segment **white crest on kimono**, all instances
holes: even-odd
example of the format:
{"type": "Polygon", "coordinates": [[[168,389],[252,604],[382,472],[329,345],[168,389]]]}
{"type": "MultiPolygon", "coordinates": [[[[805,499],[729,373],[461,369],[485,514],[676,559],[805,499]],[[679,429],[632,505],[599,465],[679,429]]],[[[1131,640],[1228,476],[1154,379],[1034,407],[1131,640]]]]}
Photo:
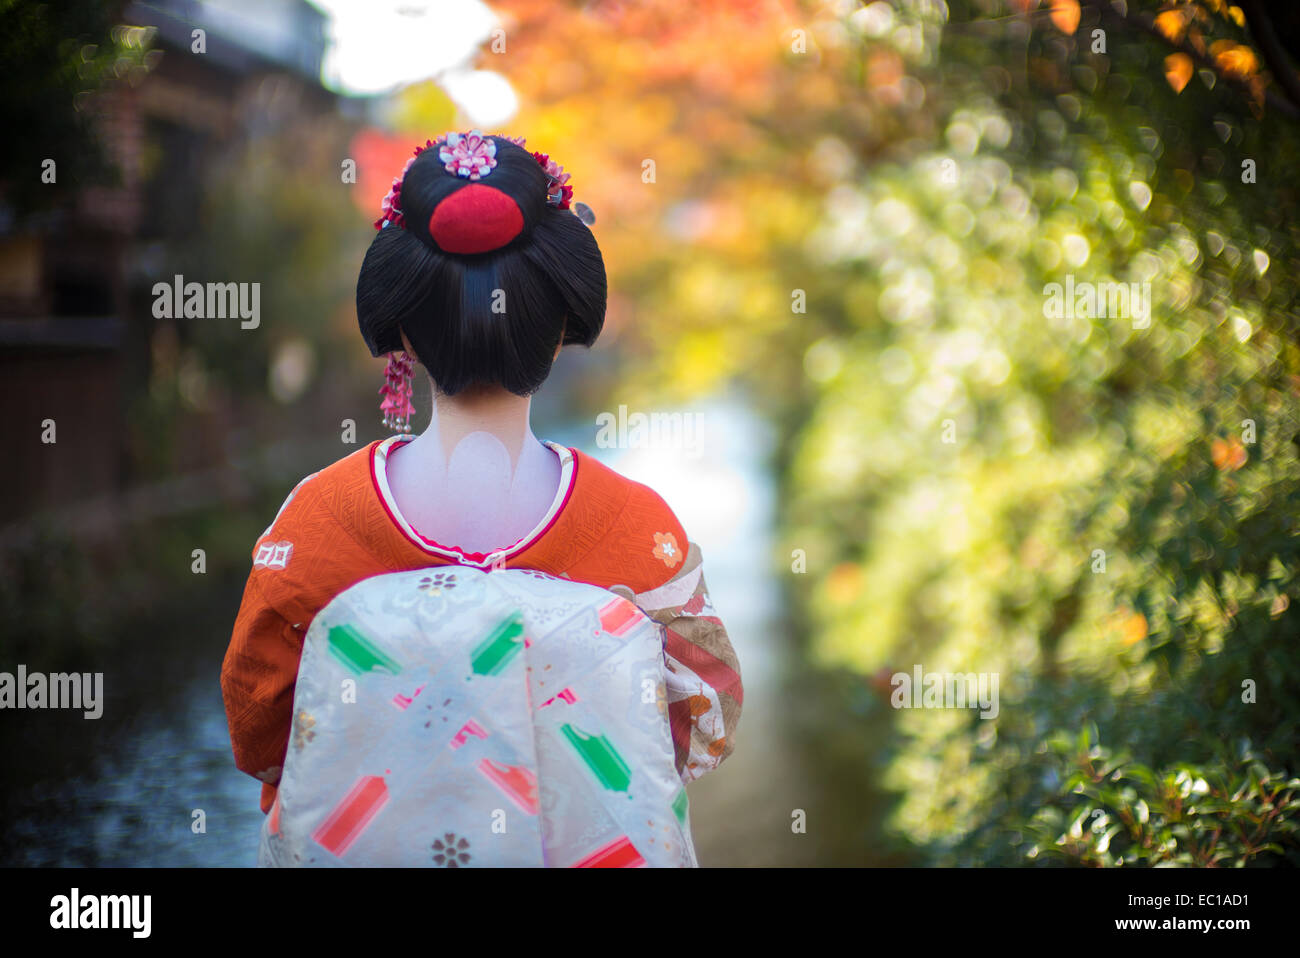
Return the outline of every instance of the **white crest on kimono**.
{"type": "Polygon", "coordinates": [[[254,568],[263,567],[274,570],[282,570],[286,567],[293,550],[293,542],[283,541],[282,542],[266,543],[259,545],[257,553],[253,561],[254,568]]]}

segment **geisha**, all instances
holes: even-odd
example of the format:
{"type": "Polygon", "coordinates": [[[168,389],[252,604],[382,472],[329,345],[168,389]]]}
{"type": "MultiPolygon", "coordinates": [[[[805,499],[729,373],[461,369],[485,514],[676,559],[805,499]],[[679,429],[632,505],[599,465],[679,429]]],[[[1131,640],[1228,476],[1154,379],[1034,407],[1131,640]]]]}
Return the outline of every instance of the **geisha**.
{"type": "Polygon", "coordinates": [[[392,434],[299,481],[252,550],[253,564],[221,674],[235,765],[262,782],[262,864],[341,865],[696,865],[683,788],[731,755],[743,699],[739,662],[705,588],[700,550],[660,496],[577,450],[533,436],[529,405],[563,346],[595,343],[606,309],[606,271],[584,207],[573,203],[568,173],[522,140],[473,132],[447,134],[417,149],[386,197],[356,287],[359,326],[372,355],[389,357],[382,410],[392,434]],[[411,376],[418,363],[434,386],[431,422],[421,434],[411,434],[411,376]]]}

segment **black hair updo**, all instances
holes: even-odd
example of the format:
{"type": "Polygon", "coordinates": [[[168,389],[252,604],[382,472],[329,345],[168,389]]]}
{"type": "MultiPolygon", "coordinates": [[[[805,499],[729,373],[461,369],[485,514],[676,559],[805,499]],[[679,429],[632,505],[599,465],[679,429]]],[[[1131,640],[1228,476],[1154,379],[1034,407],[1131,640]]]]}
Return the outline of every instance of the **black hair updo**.
{"type": "Polygon", "coordinates": [[[606,308],[607,280],[601,252],[589,227],[571,211],[547,204],[548,175],[532,154],[509,139],[494,135],[496,166],[476,181],[446,171],[436,143],[420,152],[403,177],[399,197],[404,226],[389,222],[376,234],[364,258],[357,285],[357,312],[361,333],[373,356],[403,350],[402,331],[439,391],[451,395],[477,384],[499,384],[515,395],[532,395],[548,376],[558,344],[593,345],[602,327],[606,308]]]}

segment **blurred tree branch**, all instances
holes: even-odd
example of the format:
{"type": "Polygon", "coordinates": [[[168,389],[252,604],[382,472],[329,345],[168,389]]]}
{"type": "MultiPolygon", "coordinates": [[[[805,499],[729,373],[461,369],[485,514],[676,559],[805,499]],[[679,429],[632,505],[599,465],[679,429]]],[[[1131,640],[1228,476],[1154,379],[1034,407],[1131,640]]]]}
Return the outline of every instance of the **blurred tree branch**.
{"type": "MultiPolygon", "coordinates": [[[[1133,13],[1121,12],[1107,0],[1079,0],[1083,5],[1096,11],[1104,23],[1137,29],[1150,35],[1175,51],[1186,55],[1199,65],[1214,72],[1216,76],[1235,85],[1251,99],[1257,94],[1248,81],[1224,72],[1215,60],[1185,40],[1174,41],[1158,29],[1153,21],[1133,13]]],[[[1263,99],[1270,107],[1293,121],[1300,121],[1300,100],[1294,101],[1279,96],[1269,89],[1264,89],[1263,99]]]]}
{"type": "MultiPolygon", "coordinates": [[[[1283,89],[1293,105],[1300,107],[1300,77],[1289,61],[1286,50],[1281,42],[1273,21],[1261,0],[1241,0],[1241,7],[1250,26],[1250,33],[1255,39],[1273,77],[1283,89]]],[[[1295,8],[1291,7],[1289,11],[1294,20],[1295,8]]],[[[1289,33],[1289,38],[1294,42],[1296,35],[1289,33]]]]}

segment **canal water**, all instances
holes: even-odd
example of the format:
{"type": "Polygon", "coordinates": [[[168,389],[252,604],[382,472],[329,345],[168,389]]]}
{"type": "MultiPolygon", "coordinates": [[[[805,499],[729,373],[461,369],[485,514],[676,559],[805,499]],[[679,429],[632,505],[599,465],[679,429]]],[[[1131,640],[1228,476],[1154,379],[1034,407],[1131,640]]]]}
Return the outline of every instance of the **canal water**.
{"type": "MultiPolygon", "coordinates": [[[[737,650],[743,674],[744,705],[734,753],[722,767],[688,786],[698,859],[703,866],[811,864],[812,846],[790,824],[808,802],[807,779],[782,721],[783,678],[792,666],[783,634],[772,529],[776,498],[765,464],[770,442],[763,425],[738,402],[721,400],[691,409],[701,432],[662,436],[649,448],[598,448],[594,423],[555,431],[545,437],[586,450],[629,477],[647,483],[664,497],[703,552],[705,576],[715,605],[737,650]]],[[[7,821],[2,823],[4,864],[36,866],[254,866],[261,820],[258,782],[234,769],[219,684],[220,651],[186,655],[184,648],[218,649],[234,618],[233,607],[226,621],[209,620],[198,628],[214,633],[201,642],[179,633],[165,669],[142,659],[127,690],[118,690],[107,706],[128,713],[95,741],[89,757],[33,782],[19,763],[6,756],[7,821]]],[[[87,736],[86,724],[61,715],[63,734],[87,736]]]]}

